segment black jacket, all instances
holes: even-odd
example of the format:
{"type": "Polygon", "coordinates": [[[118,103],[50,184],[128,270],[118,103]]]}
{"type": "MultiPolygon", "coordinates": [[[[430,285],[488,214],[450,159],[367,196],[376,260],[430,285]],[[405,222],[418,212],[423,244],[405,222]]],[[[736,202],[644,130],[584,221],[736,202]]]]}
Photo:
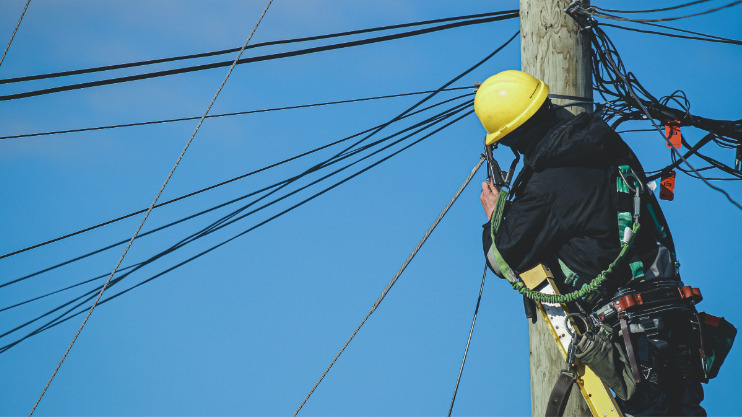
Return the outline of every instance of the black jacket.
{"type": "MultiPolygon", "coordinates": [[[[551,113],[521,135],[517,147],[524,155],[524,168],[513,186],[514,199],[506,211],[496,238],[496,246],[505,261],[517,272],[523,272],[541,263],[550,267],[559,279],[558,259],[586,282],[591,280],[615,260],[620,250],[620,242],[617,215],[618,211],[633,212],[633,197],[627,194],[619,195],[616,185],[619,165],[630,165],[642,181],[646,184],[644,173],[635,155],[616,133],[598,117],[585,113],[560,122],[551,113]]],[[[647,278],[660,278],[679,279],[674,260],[674,249],[665,220],[653,195],[646,193],[642,196],[641,229],[628,259],[642,261],[647,278]],[[656,223],[646,207],[649,202],[653,205],[656,223]],[[655,224],[664,229],[666,238],[662,238],[655,224]]],[[[603,296],[610,296],[617,287],[625,285],[633,278],[627,262],[623,262],[602,290],[603,296]]],[[[492,249],[489,223],[484,226],[483,239],[485,255],[492,249]]],[[[568,291],[576,288],[561,288],[568,291]]]]}

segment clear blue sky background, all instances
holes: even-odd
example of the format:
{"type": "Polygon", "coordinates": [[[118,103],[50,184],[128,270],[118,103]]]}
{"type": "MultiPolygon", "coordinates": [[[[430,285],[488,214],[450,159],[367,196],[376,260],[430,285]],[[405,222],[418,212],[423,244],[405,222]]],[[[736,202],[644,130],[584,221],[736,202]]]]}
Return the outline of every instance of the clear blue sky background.
{"type": "MultiPolygon", "coordinates": [[[[484,132],[473,115],[340,187],[209,254],[96,309],[35,414],[40,415],[287,415],[293,412],[477,161],[484,132]]],[[[470,325],[483,269],[480,235],[485,218],[478,200],[482,169],[302,410],[301,415],[441,415],[447,412],[470,325]]],[[[0,141],[0,253],[7,253],[149,206],[197,122],[190,122],[0,141]]],[[[33,1],[0,72],[2,78],[240,47],[266,4],[262,1],[33,1]]],[[[436,89],[485,56],[519,30],[515,19],[367,46],[237,66],[211,113],[222,113],[436,89]]],[[[206,120],[164,193],[165,200],[223,181],[388,121],[418,100],[421,96],[206,120]]],[[[0,102],[0,136],[201,115],[227,71],[223,68],[183,75],[0,102]]],[[[661,203],[674,233],[685,282],[702,288],[705,299],[699,307],[742,326],[738,294],[741,211],[703,183],[679,173],[674,201],[661,203]]],[[[527,330],[521,299],[500,280],[488,277],[454,415],[526,415],[530,414],[527,330]]],[[[694,114],[715,119],[740,120],[740,46],[672,39],[606,28],[631,72],[657,97],[684,89],[694,114]]],[[[405,0],[363,2],[276,0],[253,39],[254,43],[430,19],[517,8],[517,1],[440,2],[405,0]]],[[[0,354],[0,414],[27,415],[83,319],[80,315],[0,354]]],[[[141,216],[0,261],[0,277],[3,283],[132,236],[141,216]]],[[[250,192],[305,169],[331,155],[335,148],[157,210],[147,220],[145,231],[250,192]]],[[[2,307],[110,272],[124,249],[120,247],[0,289],[2,307]]],[[[324,182],[161,259],[110,289],[111,296],[278,213],[332,183],[324,182]]],[[[736,345],[718,378],[707,385],[705,406],[711,415],[740,415],[737,393],[742,357],[736,345]]],[[[136,241],[123,266],[138,262],[226,214],[232,206],[136,241]]],[[[675,22],[678,27],[742,40],[742,5],[721,12],[675,22]]],[[[0,313],[4,332],[94,287],[90,284],[0,313]]],[[[649,171],[669,164],[669,152],[657,133],[628,133],[624,136],[649,171]]],[[[501,70],[520,67],[518,40],[454,86],[470,86],[501,70]]],[[[26,1],[0,1],[0,41],[5,45],[26,1]]],[[[630,9],[665,7],[669,2],[595,2],[600,6],[630,9]]],[[[56,85],[55,80],[0,87],[0,95],[56,85]]],[[[676,17],[727,3],[716,1],[663,15],[676,17]]],[[[737,200],[742,201],[740,182],[717,182],[737,200]]],[[[710,154],[731,166],[734,151],[713,149],[710,154]]],[[[0,339],[3,345],[26,333],[26,328],[0,339]]],[[[692,143],[703,137],[700,131],[683,131],[692,143]]],[[[107,76],[89,75],[72,78],[77,83],[107,76]]],[[[286,51],[289,45],[245,54],[286,51]]]]}

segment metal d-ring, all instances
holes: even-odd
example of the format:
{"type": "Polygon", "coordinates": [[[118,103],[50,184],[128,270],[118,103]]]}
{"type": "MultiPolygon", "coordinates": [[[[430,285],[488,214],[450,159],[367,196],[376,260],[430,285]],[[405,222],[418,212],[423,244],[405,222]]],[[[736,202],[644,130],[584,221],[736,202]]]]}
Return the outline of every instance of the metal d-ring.
{"type": "Polygon", "coordinates": [[[632,168],[628,168],[632,171],[630,173],[624,174],[619,168],[618,172],[621,177],[626,185],[632,192],[637,193],[644,193],[644,186],[632,168]],[[633,178],[640,188],[639,190],[628,181],[627,178],[633,178]]]}
{"type": "Polygon", "coordinates": [[[583,323],[585,325],[585,329],[589,329],[589,326],[586,319],[585,319],[581,313],[571,313],[567,315],[566,316],[564,320],[564,326],[567,331],[572,338],[576,337],[575,336],[575,332],[570,329],[570,326],[569,319],[575,317],[579,318],[583,323]]]}

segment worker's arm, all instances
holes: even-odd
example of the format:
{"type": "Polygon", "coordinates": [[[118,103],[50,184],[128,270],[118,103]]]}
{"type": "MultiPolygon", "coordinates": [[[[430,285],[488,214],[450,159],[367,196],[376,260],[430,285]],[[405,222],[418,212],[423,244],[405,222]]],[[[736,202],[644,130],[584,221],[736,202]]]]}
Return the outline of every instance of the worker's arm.
{"type": "MultiPolygon", "coordinates": [[[[494,243],[498,251],[512,269],[516,271],[523,271],[541,263],[559,228],[556,224],[551,224],[554,220],[550,215],[550,207],[547,196],[526,190],[508,207],[501,223],[494,243]]],[[[503,276],[494,259],[493,244],[490,231],[490,222],[484,225],[483,236],[483,247],[489,266],[498,276],[503,276]]],[[[497,196],[497,190],[489,184],[483,183],[480,199],[486,215],[491,217],[497,196]]]]}

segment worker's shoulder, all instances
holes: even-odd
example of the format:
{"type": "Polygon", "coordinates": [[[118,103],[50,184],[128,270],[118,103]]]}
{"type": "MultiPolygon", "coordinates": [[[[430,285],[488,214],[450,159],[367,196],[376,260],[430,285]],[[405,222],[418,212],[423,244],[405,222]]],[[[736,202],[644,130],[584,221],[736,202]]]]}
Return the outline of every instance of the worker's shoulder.
{"type": "Polygon", "coordinates": [[[611,187],[611,167],[600,164],[590,165],[586,164],[576,165],[552,166],[534,173],[529,181],[523,194],[528,196],[528,198],[541,200],[545,204],[556,204],[560,206],[579,207],[583,201],[609,198],[608,194],[610,190],[615,190],[615,184],[611,187]]]}

